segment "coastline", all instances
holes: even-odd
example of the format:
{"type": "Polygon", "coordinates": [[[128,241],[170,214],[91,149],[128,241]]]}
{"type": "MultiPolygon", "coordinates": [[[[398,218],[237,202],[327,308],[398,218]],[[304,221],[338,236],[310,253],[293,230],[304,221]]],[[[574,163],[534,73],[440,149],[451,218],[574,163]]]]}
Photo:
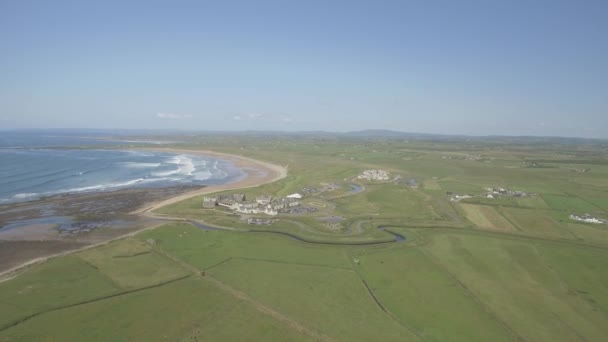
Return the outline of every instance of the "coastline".
{"type": "Polygon", "coordinates": [[[184,193],[161,201],[153,202],[131,212],[129,214],[147,214],[161,207],[179,202],[194,197],[207,194],[224,191],[240,189],[245,189],[255,187],[280,180],[287,176],[287,167],[285,167],[243,156],[206,150],[194,150],[171,148],[139,148],[131,150],[144,151],[154,151],[187,154],[191,154],[215,157],[226,160],[231,162],[246,174],[244,178],[227,183],[218,185],[209,185],[204,188],[184,193]]]}
{"type": "MultiPolygon", "coordinates": [[[[287,168],[277,165],[253,159],[248,157],[205,150],[193,150],[169,148],[138,148],[126,150],[156,151],[163,152],[202,155],[220,158],[231,162],[245,173],[245,177],[225,184],[207,186],[201,189],[190,191],[158,201],[147,203],[141,207],[127,214],[148,218],[154,218],[152,211],[161,207],[197,196],[223,191],[251,188],[279,180],[287,176],[287,168]]],[[[134,235],[142,231],[154,228],[165,223],[149,222],[153,224],[126,231],[122,234],[89,244],[57,253],[26,260],[8,269],[0,271],[0,283],[15,276],[22,270],[35,264],[41,263],[53,258],[92,248],[134,235]]],[[[10,240],[2,240],[10,243],[10,240]]],[[[48,240],[56,242],[60,240],[48,240]]],[[[12,241],[18,243],[23,241],[12,241]]]]}

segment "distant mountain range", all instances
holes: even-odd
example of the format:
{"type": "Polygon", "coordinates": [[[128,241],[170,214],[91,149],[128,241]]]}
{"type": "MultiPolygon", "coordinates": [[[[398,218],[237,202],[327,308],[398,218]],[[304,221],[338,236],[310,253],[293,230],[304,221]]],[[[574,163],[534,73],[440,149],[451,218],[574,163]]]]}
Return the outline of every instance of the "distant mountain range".
{"type": "Polygon", "coordinates": [[[370,129],[357,131],[341,132],[317,131],[259,131],[255,130],[237,131],[207,131],[185,130],[160,130],[130,129],[91,129],[68,128],[64,129],[24,129],[0,130],[0,134],[4,132],[40,135],[40,134],[51,135],[82,136],[102,137],[107,136],[119,137],[152,136],[173,136],[178,135],[192,137],[200,135],[218,135],[251,136],[259,137],[268,136],[278,137],[283,136],[311,137],[324,138],[346,138],[369,139],[400,139],[423,140],[454,141],[484,141],[507,142],[511,143],[558,142],[562,143],[567,142],[575,143],[592,142],[606,142],[608,139],[600,139],[569,137],[543,136],[516,136],[496,135],[478,136],[455,134],[440,134],[407,132],[379,129],[370,129]]]}

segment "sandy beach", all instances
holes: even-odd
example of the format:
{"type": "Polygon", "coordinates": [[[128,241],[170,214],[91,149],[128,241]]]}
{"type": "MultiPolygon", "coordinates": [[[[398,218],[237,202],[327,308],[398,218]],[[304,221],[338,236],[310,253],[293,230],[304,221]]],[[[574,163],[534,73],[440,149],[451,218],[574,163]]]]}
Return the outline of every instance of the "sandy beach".
{"type": "MultiPolygon", "coordinates": [[[[287,176],[287,168],[247,157],[204,150],[193,150],[166,148],[150,148],[148,149],[136,149],[143,151],[157,151],[181,154],[195,154],[215,157],[232,162],[234,166],[244,171],[245,177],[225,184],[208,186],[185,192],[159,200],[147,202],[137,209],[133,210],[126,214],[141,218],[137,226],[126,229],[118,229],[111,227],[95,230],[83,235],[65,236],[60,234],[49,225],[38,224],[24,227],[0,234],[0,242],[2,246],[4,263],[0,263],[0,281],[6,280],[11,275],[28,266],[45,261],[51,258],[94,247],[114,240],[131,236],[142,230],[153,228],[161,223],[154,219],[153,210],[193,197],[222,191],[249,188],[255,187],[282,179],[287,176]]],[[[135,189],[112,192],[71,196],[67,195],[47,199],[32,203],[35,212],[40,203],[48,201],[64,206],[71,201],[99,203],[100,206],[110,205],[109,200],[121,198],[118,202],[123,205],[137,196],[141,200],[143,195],[148,191],[155,191],[160,193],[151,197],[162,197],[162,191],[156,190],[135,189]]],[[[30,204],[26,203],[16,206],[26,206],[30,204]]]]}
{"type": "Polygon", "coordinates": [[[135,214],[149,213],[154,210],[164,206],[168,205],[193,197],[223,191],[255,187],[282,179],[287,176],[287,168],[285,167],[265,162],[242,156],[205,150],[194,150],[167,148],[150,148],[148,149],[136,149],[142,151],[158,151],[174,153],[191,154],[196,154],[220,158],[231,162],[246,173],[246,177],[236,181],[224,184],[208,186],[202,189],[191,191],[165,200],[151,203],[130,213],[135,214]]]}

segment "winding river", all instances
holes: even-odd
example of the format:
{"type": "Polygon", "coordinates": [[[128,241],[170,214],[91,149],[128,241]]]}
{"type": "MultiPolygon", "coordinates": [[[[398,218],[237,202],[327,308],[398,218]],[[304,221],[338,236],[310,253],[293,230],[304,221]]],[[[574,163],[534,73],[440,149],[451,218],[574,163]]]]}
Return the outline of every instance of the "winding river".
{"type": "MultiPolygon", "coordinates": [[[[292,233],[277,231],[265,230],[251,229],[242,231],[242,232],[255,233],[262,233],[275,234],[285,236],[301,242],[313,244],[330,245],[355,246],[377,245],[384,244],[405,242],[406,238],[404,235],[396,233],[387,229],[387,226],[380,226],[378,229],[394,236],[394,240],[390,241],[363,241],[359,242],[355,241],[351,242],[325,241],[318,241],[305,238],[292,233]]],[[[199,228],[206,230],[226,230],[228,229],[213,226],[192,220],[184,220],[187,222],[199,228]]]]}

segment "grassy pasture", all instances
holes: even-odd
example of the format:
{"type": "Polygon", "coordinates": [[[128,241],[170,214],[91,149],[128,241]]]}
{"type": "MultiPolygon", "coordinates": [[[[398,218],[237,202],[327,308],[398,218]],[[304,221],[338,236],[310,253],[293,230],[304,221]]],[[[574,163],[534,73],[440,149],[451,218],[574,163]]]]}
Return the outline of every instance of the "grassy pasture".
{"type": "Polygon", "coordinates": [[[188,275],[189,272],[166,258],[160,255],[142,242],[134,239],[128,239],[112,243],[108,245],[96,249],[88,250],[78,254],[79,257],[87,262],[94,267],[100,272],[108,277],[119,286],[124,289],[138,288],[161,283],[188,275]]]}
{"type": "Polygon", "coordinates": [[[392,240],[392,236],[377,229],[381,224],[408,237],[405,243],[365,246],[315,245],[268,233],[205,231],[187,224],[171,224],[104,246],[41,263],[0,284],[0,340],[73,340],[296,341],[319,340],[267,312],[270,308],[300,326],[338,341],[416,340],[433,341],[496,341],[505,340],[550,341],[602,341],[608,332],[608,264],[608,226],[581,224],[568,220],[569,213],[605,214],[608,209],[606,151],[584,146],[466,141],[454,142],[347,139],[263,137],[203,137],[185,147],[215,149],[290,166],[287,179],[245,191],[250,197],[264,193],[281,196],[324,183],[343,184],[343,188],[332,195],[347,195],[333,200],[328,192],[304,199],[323,203],[318,212],[308,215],[280,215],[271,227],[253,227],[227,212],[200,209],[202,198],[186,200],[158,210],[163,213],[239,229],[257,228],[297,234],[312,240],[342,242],[392,240]],[[350,196],[348,190],[349,179],[368,167],[384,169],[422,182],[418,190],[394,183],[365,183],[366,190],[350,196]],[[458,203],[447,202],[445,191],[478,194],[495,185],[539,194],[524,198],[476,198],[458,203]],[[341,229],[330,230],[318,218],[331,215],[345,216],[341,229]],[[543,168],[526,167],[525,162],[537,160],[543,168]],[[464,160],[471,156],[480,156],[481,160],[464,160]],[[472,230],[466,219],[480,228],[472,230]],[[585,174],[574,170],[589,167],[585,174]]]}
{"type": "Polygon", "coordinates": [[[550,211],[543,211],[504,207],[499,210],[504,214],[504,216],[516,225],[519,230],[527,234],[547,237],[572,239],[574,236],[561,224],[555,219],[550,211]]]}
{"type": "Polygon", "coordinates": [[[294,263],[330,266],[346,268],[350,267],[348,260],[340,248],[327,248],[323,246],[304,244],[286,237],[262,233],[234,233],[222,231],[205,231],[188,224],[173,224],[151,231],[147,231],[137,235],[140,240],[153,239],[157,241],[156,246],[176,256],[194,266],[201,269],[206,269],[229,258],[246,258],[266,260],[276,260],[294,263]]]}
{"type": "Polygon", "coordinates": [[[428,179],[424,179],[423,183],[424,189],[429,190],[441,190],[441,188],[437,180],[430,178],[426,178],[428,179]]]}
{"type": "Polygon", "coordinates": [[[394,184],[381,184],[377,185],[368,185],[365,191],[356,195],[342,198],[336,200],[336,208],[338,214],[349,216],[367,216],[400,217],[417,220],[432,220],[440,217],[434,211],[430,198],[417,191],[404,186],[398,186],[394,184]]]}
{"type": "Polygon", "coordinates": [[[313,341],[313,339],[260,312],[250,305],[234,298],[207,282],[192,277],[168,285],[49,313],[30,320],[20,325],[0,333],[0,340],[13,340],[22,341],[45,340],[78,341],[89,340],[118,341],[160,341],[164,340],[203,341],[313,341]]]}
{"type": "MultiPolygon", "coordinates": [[[[521,239],[501,238],[499,234],[476,231],[446,232],[424,229],[415,230],[391,228],[408,236],[412,243],[361,247],[311,245],[274,235],[203,230],[186,224],[173,224],[137,234],[137,238],[106,246],[101,254],[89,251],[42,264],[14,279],[0,284],[4,312],[37,300],[33,297],[14,297],[14,292],[28,287],[34,275],[44,276],[36,281],[44,293],[58,293],[51,298],[64,305],[67,297],[86,302],[100,293],[115,294],[125,293],[113,279],[124,275],[108,272],[116,259],[132,264],[133,273],[146,280],[147,272],[137,273],[142,265],[132,259],[152,255],[180,270],[175,276],[186,273],[178,262],[165,257],[165,253],[195,268],[206,270],[209,276],[294,320],[303,326],[338,341],[397,340],[507,340],[514,339],[567,341],[582,337],[588,340],[598,340],[608,319],[602,309],[608,304],[603,276],[606,251],[521,239]],[[53,281],[48,272],[71,275],[75,266],[83,270],[78,273],[84,283],[53,281]],[[149,247],[141,242],[155,239],[154,248],[163,252],[144,254],[149,247]],[[376,303],[366,288],[363,279],[380,304],[376,303]],[[569,326],[563,325],[560,316],[568,320],[569,326]]],[[[171,339],[229,339],[250,335],[252,340],[306,340],[310,337],[268,316],[262,315],[248,303],[232,297],[204,277],[191,277],[166,284],[42,314],[8,329],[0,331],[0,339],[34,339],[44,336],[53,336],[63,340],[86,339],[171,339]],[[70,322],[70,329],[64,329],[61,322],[70,322]]],[[[2,322],[10,321],[11,317],[1,316],[2,322]]],[[[33,305],[30,312],[41,309],[33,305]]]]}
{"type": "MultiPolygon", "coordinates": [[[[527,340],[550,340],[554,341],[591,340],[601,340],[608,322],[608,315],[595,309],[589,302],[571,292],[571,287],[564,273],[589,274],[598,270],[593,265],[589,266],[578,261],[579,249],[572,250],[573,260],[570,267],[564,265],[562,269],[556,269],[551,266],[561,261],[552,258],[552,254],[545,252],[559,250],[562,246],[549,243],[537,245],[529,242],[468,235],[463,237],[456,234],[438,234],[423,248],[455,277],[501,321],[519,336],[527,340]]],[[[607,256],[605,251],[596,253],[607,256]]]]}
{"type": "Polygon", "coordinates": [[[426,341],[440,341],[453,340],[470,341],[474,340],[485,341],[505,341],[510,339],[510,333],[486,312],[482,304],[477,302],[451,275],[435,264],[433,260],[416,248],[399,248],[367,253],[352,253],[361,259],[360,271],[370,286],[387,309],[400,321],[411,326],[426,341]]]}
{"type": "Polygon", "coordinates": [[[483,229],[502,231],[515,231],[516,228],[498,212],[492,207],[488,206],[468,204],[461,203],[460,206],[463,210],[467,219],[477,226],[483,229]]]}
{"type": "Polygon", "coordinates": [[[315,327],[325,334],[346,341],[352,340],[417,341],[417,337],[405,327],[386,317],[370,296],[356,273],[351,270],[314,266],[251,260],[235,259],[209,271],[212,275],[259,300],[272,306],[306,325],[315,327]]]}
{"type": "Polygon", "coordinates": [[[586,242],[591,244],[608,245],[608,225],[583,224],[577,223],[565,222],[561,225],[567,228],[570,233],[578,239],[586,242]]]}
{"type": "Polygon", "coordinates": [[[598,211],[599,209],[598,207],[589,202],[579,198],[571,196],[544,195],[543,198],[545,201],[552,209],[562,211],[567,211],[570,213],[578,214],[591,213],[598,211]]]}
{"type": "Polygon", "coordinates": [[[11,280],[0,283],[0,327],[5,327],[33,314],[77,303],[94,298],[106,296],[120,292],[120,288],[108,277],[102,274],[81,259],[75,256],[66,256],[47,261],[43,264],[32,267],[11,280]]]}

